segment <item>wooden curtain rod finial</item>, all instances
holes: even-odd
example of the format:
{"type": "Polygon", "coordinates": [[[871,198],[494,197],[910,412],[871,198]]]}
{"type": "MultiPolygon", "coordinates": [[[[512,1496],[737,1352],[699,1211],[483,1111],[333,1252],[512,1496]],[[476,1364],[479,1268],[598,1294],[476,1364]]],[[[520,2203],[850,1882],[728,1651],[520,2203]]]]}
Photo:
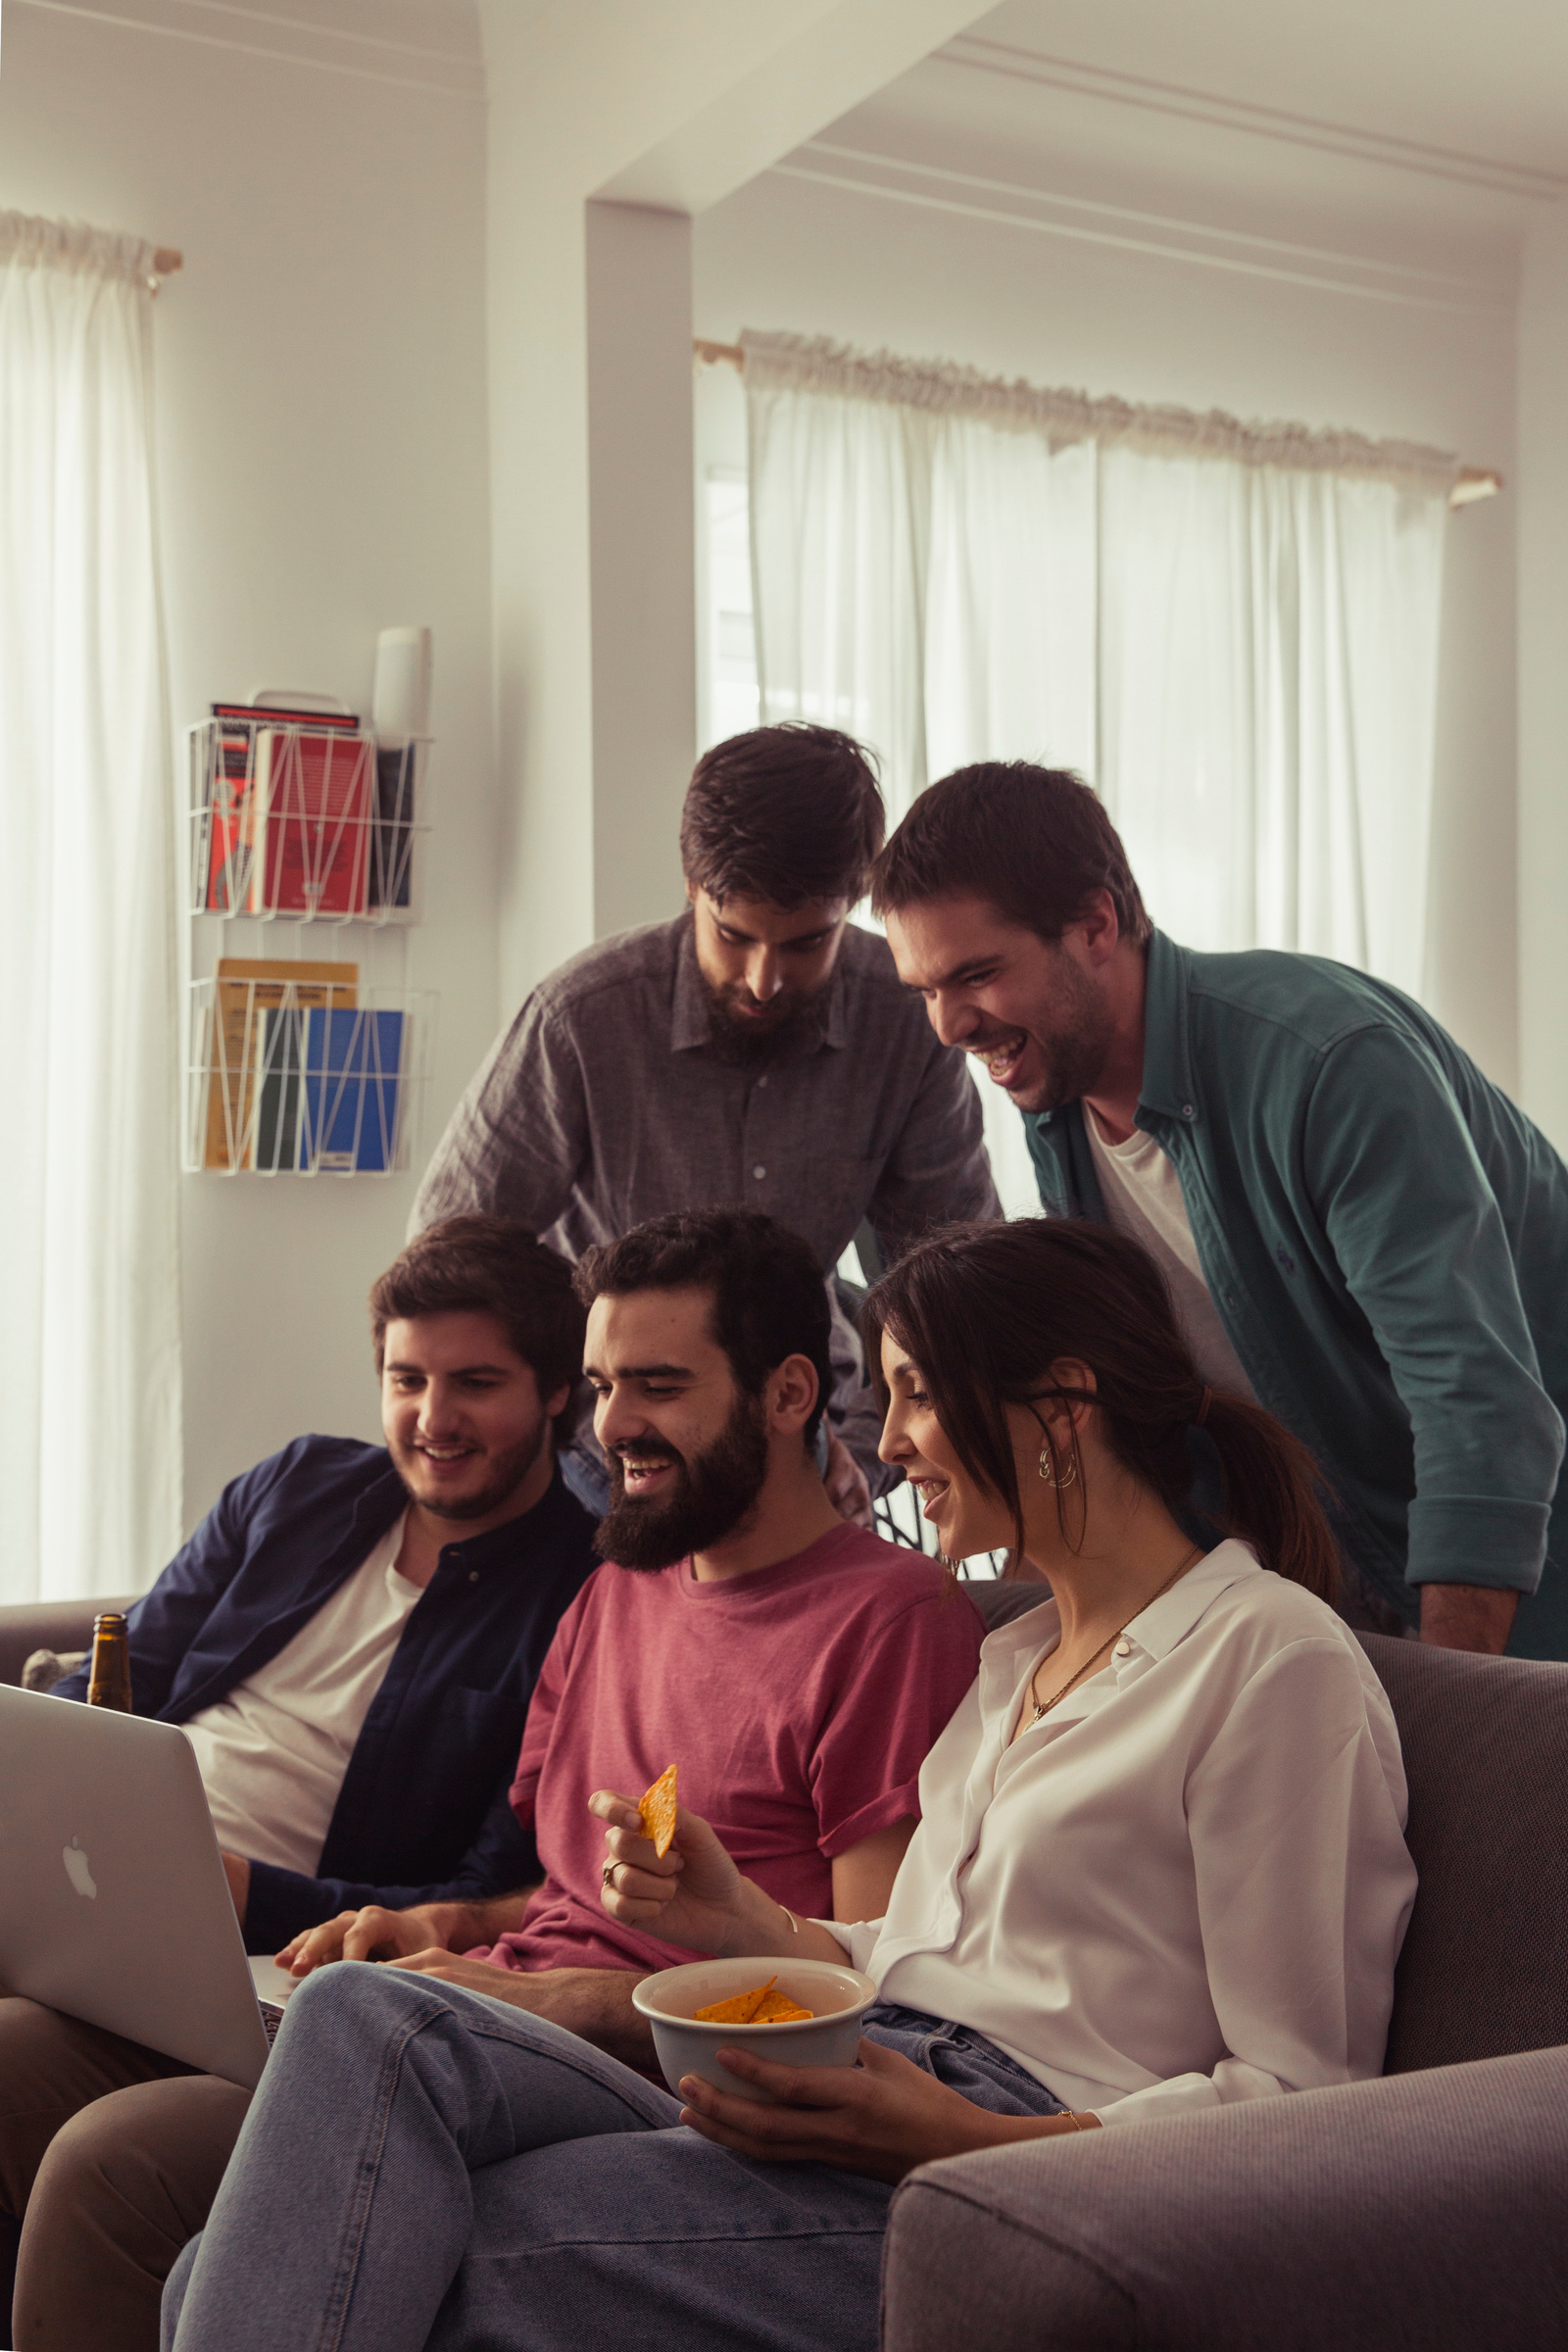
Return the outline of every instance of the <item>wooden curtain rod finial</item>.
{"type": "Polygon", "coordinates": [[[693,342],[694,359],[698,365],[707,366],[726,365],[739,369],[743,368],[744,354],[740,344],[726,344],[699,338],[693,342]]]}
{"type": "Polygon", "coordinates": [[[183,269],[183,254],[178,249],[160,247],[155,250],[153,261],[153,272],[160,278],[176,273],[183,269]]]}
{"type": "Polygon", "coordinates": [[[1461,469],[1449,496],[1449,509],[1456,509],[1499,494],[1504,486],[1504,476],[1493,469],[1466,467],[1461,469]]]}

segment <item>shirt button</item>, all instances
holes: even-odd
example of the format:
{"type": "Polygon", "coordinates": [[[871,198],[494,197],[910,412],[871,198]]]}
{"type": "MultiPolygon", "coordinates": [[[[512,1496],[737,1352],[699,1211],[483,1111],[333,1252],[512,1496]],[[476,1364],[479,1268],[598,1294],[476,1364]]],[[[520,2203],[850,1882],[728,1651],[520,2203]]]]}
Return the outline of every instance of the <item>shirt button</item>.
{"type": "Polygon", "coordinates": [[[758,1163],[753,1166],[752,1172],[754,1179],[760,1181],[766,1177],[766,1168],[762,1163],[758,1163]]]}
{"type": "Polygon", "coordinates": [[[1120,1641],[1116,1644],[1112,1655],[1119,1659],[1124,1659],[1131,1655],[1131,1643],[1125,1641],[1120,1641]]]}
{"type": "Polygon", "coordinates": [[[1197,1117],[1196,1108],[1192,1103],[1185,1103],[1182,1107],[1182,1117],[1190,1122],[1197,1117]]]}
{"type": "Polygon", "coordinates": [[[768,1083],[768,1076],[763,1074],[757,1079],[757,1085],[759,1089],[763,1089],[767,1087],[768,1083]]]}
{"type": "Polygon", "coordinates": [[[479,1572],[475,1570],[470,1570],[468,1574],[468,1580],[470,1584],[475,1584],[479,1579],[479,1572]]]}

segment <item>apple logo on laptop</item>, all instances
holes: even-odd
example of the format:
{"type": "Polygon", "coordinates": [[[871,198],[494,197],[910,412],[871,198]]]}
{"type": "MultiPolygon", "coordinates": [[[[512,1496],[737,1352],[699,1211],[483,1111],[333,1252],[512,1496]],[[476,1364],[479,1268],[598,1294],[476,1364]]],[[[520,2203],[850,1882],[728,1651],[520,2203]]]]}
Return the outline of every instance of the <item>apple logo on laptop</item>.
{"type": "Polygon", "coordinates": [[[63,1859],[68,1876],[78,1895],[88,1898],[96,1898],[97,1888],[91,1874],[87,1855],[80,1849],[77,1838],[74,1837],[71,1845],[63,1849],[63,1859]]]}

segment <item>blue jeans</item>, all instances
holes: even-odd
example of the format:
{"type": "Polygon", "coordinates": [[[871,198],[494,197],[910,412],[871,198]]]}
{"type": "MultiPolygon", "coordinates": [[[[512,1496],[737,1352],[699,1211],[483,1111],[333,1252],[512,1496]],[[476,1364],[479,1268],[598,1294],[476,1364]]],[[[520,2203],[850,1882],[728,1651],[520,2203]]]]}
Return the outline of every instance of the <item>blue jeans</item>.
{"type": "MultiPolygon", "coordinates": [[[[573,2034],[498,2000],[378,1966],[342,1962],[310,1978],[293,1997],[204,2232],[180,2255],[164,2293],[164,2352],[593,2352],[614,2342],[658,2352],[873,2352],[877,2337],[880,2252],[891,2187],[824,2165],[771,2165],[736,2156],[678,2125],[679,2102],[573,2034]]],[[[980,2034],[881,2003],[867,2013],[866,2032],[990,2111],[1026,2117],[1058,2112],[1060,2102],[980,2034]]]]}

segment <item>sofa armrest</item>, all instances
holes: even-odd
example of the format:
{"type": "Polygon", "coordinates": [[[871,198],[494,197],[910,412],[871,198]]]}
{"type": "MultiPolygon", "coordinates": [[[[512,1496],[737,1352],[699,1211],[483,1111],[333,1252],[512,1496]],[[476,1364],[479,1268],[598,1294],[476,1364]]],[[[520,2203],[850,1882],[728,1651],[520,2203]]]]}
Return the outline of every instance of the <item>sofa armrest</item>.
{"type": "Polygon", "coordinates": [[[93,1617],[102,1610],[128,1610],[134,1595],[117,1597],[47,1602],[0,1608],[0,1683],[19,1687],[25,1659],[39,1647],[68,1651],[91,1648],[93,1617]]]}
{"type": "Polygon", "coordinates": [[[882,2352],[1385,2352],[1397,2343],[1454,2352],[1506,2343],[1512,2352],[1558,2352],[1568,2337],[1568,2047],[1495,2059],[1014,2146],[923,2167],[905,2180],[893,2201],[883,2266],[882,2352]]]}

